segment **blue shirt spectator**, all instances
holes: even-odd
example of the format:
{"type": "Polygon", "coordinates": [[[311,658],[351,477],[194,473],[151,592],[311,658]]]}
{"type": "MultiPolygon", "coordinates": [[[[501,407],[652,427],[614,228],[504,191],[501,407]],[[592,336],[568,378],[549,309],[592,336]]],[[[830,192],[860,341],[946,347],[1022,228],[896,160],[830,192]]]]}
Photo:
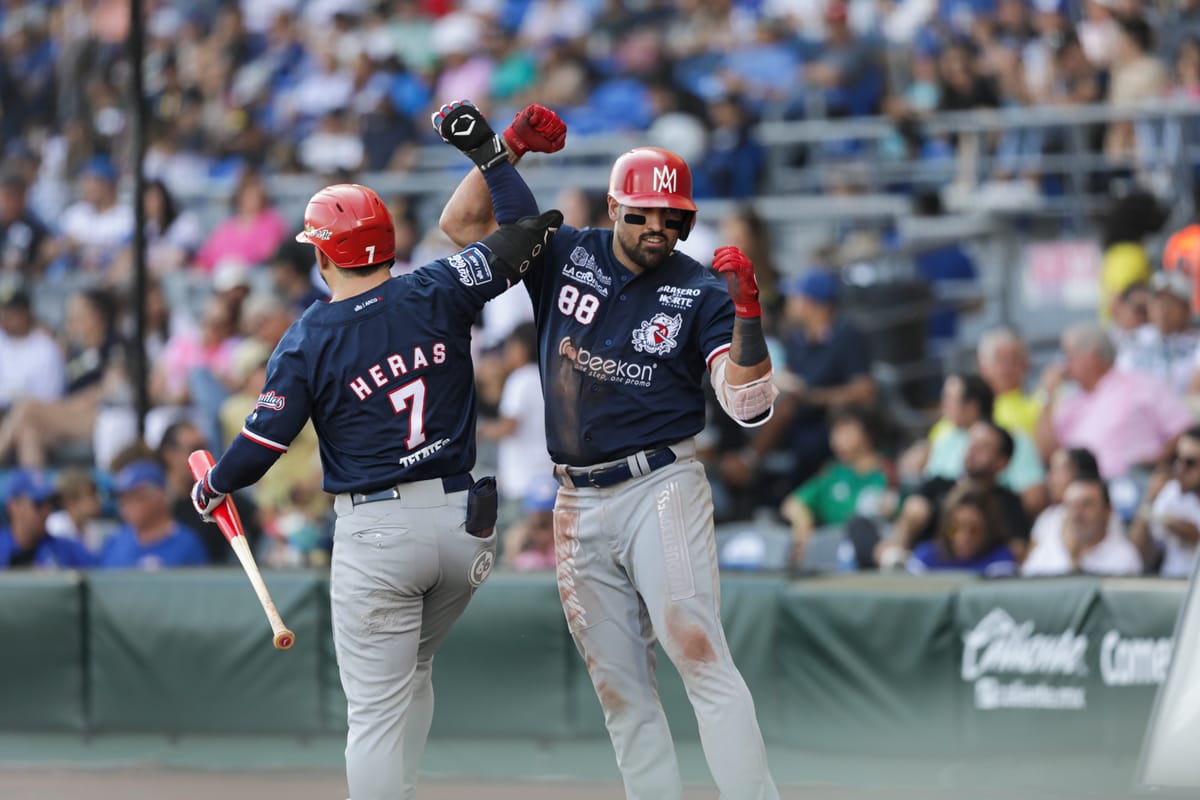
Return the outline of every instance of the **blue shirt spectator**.
{"type": "Polygon", "coordinates": [[[46,521],[52,510],[53,489],[40,473],[22,470],[14,473],[10,478],[7,495],[6,508],[10,524],[0,530],[0,569],[23,567],[75,569],[93,565],[95,558],[80,544],[72,540],[51,536],[46,530],[46,521]]]}
{"type": "Polygon", "coordinates": [[[120,514],[124,523],[106,542],[99,558],[99,566],[106,568],[127,568],[156,569],[166,567],[199,566],[208,564],[207,553],[198,535],[192,530],[174,521],[167,501],[165,472],[157,461],[140,459],[122,468],[114,478],[113,491],[117,497],[120,514]]]}

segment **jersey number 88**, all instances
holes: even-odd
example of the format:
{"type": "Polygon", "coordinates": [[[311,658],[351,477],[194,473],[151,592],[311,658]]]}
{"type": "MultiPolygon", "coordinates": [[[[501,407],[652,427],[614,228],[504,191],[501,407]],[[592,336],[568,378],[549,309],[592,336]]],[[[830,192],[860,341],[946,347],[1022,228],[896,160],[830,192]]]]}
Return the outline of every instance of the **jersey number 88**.
{"type": "Polygon", "coordinates": [[[580,323],[586,325],[592,322],[599,307],[600,301],[594,294],[582,294],[574,285],[563,285],[558,298],[558,308],[566,316],[573,317],[580,323]]]}

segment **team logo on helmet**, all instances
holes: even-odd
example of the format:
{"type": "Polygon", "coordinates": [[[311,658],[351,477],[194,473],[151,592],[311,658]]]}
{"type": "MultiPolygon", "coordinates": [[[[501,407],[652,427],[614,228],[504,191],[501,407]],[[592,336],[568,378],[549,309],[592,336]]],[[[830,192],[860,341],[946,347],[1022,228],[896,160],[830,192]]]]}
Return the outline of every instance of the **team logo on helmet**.
{"type": "Polygon", "coordinates": [[[320,240],[330,240],[332,233],[331,229],[325,228],[317,229],[311,226],[306,226],[305,234],[311,239],[320,240]]]}
{"type": "Polygon", "coordinates": [[[682,326],[682,317],[679,313],[672,316],[660,312],[655,314],[650,320],[642,323],[640,327],[632,332],[632,342],[636,351],[657,355],[665,355],[675,348],[678,343],[676,338],[682,326]]]}
{"type": "Polygon", "coordinates": [[[665,165],[653,168],[653,190],[656,192],[664,192],[675,193],[677,190],[677,169],[665,165]]]}

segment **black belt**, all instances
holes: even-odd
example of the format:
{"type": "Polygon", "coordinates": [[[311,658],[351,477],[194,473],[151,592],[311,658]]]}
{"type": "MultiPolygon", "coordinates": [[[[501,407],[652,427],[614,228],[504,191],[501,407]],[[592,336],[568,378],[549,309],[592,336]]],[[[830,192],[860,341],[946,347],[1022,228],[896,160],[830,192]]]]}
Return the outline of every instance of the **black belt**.
{"type": "MultiPolygon", "coordinates": [[[[354,493],[350,494],[352,505],[358,505],[381,501],[400,499],[405,484],[401,483],[381,490],[363,493],[354,493]]],[[[444,492],[448,494],[468,490],[475,482],[469,473],[440,478],[441,479],[444,492]]]]}
{"type": "MultiPolygon", "coordinates": [[[[590,486],[596,488],[606,488],[631,479],[635,475],[626,460],[609,466],[588,468],[566,466],[562,468],[577,486],[590,486]]],[[[650,472],[674,463],[678,459],[675,453],[669,446],[652,450],[648,450],[643,452],[650,472]]]]}

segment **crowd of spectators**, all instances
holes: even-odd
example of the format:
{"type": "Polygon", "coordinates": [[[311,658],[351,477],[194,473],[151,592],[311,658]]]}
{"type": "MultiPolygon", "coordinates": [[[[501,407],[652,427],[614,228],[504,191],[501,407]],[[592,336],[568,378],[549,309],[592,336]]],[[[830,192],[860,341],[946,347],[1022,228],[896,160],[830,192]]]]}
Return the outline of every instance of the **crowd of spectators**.
{"type": "MultiPolygon", "coordinates": [[[[933,112],[1052,103],[1129,103],[1149,97],[1200,97],[1200,2],[993,0],[866,2],[795,0],[601,2],[597,0],[275,0],[237,4],[146,2],[148,127],[146,351],[151,409],[141,441],[133,414],[132,206],[129,201],[128,20],[123,0],[8,0],[0,8],[0,486],[9,526],[0,533],[0,563],[150,567],[227,561],[230,550],[187,502],[186,453],[203,446],[219,453],[255,402],[270,352],[297,314],[324,295],[307,248],[290,241],[303,209],[277,206],[265,178],[294,171],[330,179],[414,168],[416,147],[433,142],[426,115],[443,99],[470,97],[499,120],[531,100],[559,110],[574,136],[630,130],[672,146],[691,160],[700,196],[751,198],[762,188],[766,160],[753,128],[758,120],[885,115],[895,122],[894,158],[942,158],[957,144],[924,136],[921,122],[933,112]],[[228,212],[212,222],[188,204],[199,188],[229,195],[228,212]]],[[[1097,323],[1064,332],[1061,359],[1035,377],[1019,331],[993,330],[979,342],[976,365],[945,377],[937,423],[918,441],[894,441],[868,338],[847,313],[847,282],[833,269],[780,270],[764,222],[748,206],[698,227],[695,237],[741,246],[757,263],[781,398],[772,421],[751,433],[727,423],[716,409],[701,441],[721,522],[764,518],[789,529],[781,564],[799,570],[826,568],[833,541],[837,568],[969,569],[985,574],[1073,571],[1186,574],[1200,538],[1200,446],[1192,400],[1200,391],[1200,334],[1193,325],[1192,284],[1173,271],[1154,269],[1135,236],[1105,236],[1106,260],[1132,245],[1136,270],[1105,269],[1105,304],[1097,323]]],[[[537,570],[553,564],[546,466],[527,300],[512,291],[487,308],[477,341],[483,453],[495,442],[507,529],[502,562],[537,570]]],[[[323,564],[330,548],[330,504],[321,487],[315,435],[309,427],[262,482],[237,500],[265,564],[323,564]]],[[[417,198],[394,197],[399,273],[449,251],[436,229],[422,230],[417,198]]],[[[1037,158],[1063,144],[1031,129],[995,138],[999,179],[1038,177],[1037,158]]],[[[951,244],[920,254],[914,268],[926,281],[971,281],[975,270],[961,248],[951,244]]],[[[1138,148],[1138,130],[1119,123],[1094,131],[1095,150],[1118,161],[1138,148]]],[[[557,199],[572,225],[606,224],[591,195],[568,187],[557,199]]],[[[931,353],[955,343],[957,309],[942,306],[928,323],[931,353]]],[[[818,158],[854,155],[844,142],[818,158]]]]}

